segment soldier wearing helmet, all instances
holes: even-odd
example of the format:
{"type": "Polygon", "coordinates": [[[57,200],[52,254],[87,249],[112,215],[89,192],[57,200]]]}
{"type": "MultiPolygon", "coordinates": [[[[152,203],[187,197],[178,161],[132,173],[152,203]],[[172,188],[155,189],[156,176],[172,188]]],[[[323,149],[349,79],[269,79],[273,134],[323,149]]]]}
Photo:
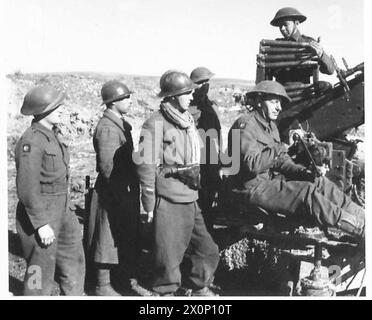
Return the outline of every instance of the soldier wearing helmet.
{"type": "Polygon", "coordinates": [[[217,107],[215,102],[210,100],[208,96],[209,88],[209,81],[214,75],[210,70],[204,67],[198,67],[193,70],[190,75],[191,80],[198,86],[193,93],[193,99],[190,104],[190,113],[194,115],[194,120],[198,129],[203,142],[201,166],[200,165],[201,175],[201,188],[199,192],[199,203],[209,232],[213,232],[212,212],[211,212],[213,204],[216,200],[220,182],[220,177],[219,173],[220,163],[219,159],[221,136],[221,127],[217,107]]]}
{"type": "Polygon", "coordinates": [[[160,80],[161,92],[157,95],[162,98],[159,111],[155,112],[143,125],[136,161],[142,192],[142,202],[145,213],[141,219],[149,224],[153,219],[154,229],[155,278],[152,288],[155,293],[161,295],[174,295],[181,285],[187,287],[192,290],[192,295],[214,295],[208,287],[211,282],[219,260],[218,247],[213,241],[205,226],[204,221],[197,203],[198,195],[198,182],[200,158],[200,139],[192,116],[188,110],[192,92],[196,87],[187,74],[179,71],[169,70],[163,74],[160,80]],[[181,278],[180,266],[187,249],[191,266],[181,278]]]}
{"type": "MultiPolygon", "coordinates": [[[[312,38],[301,34],[299,28],[299,24],[305,21],[307,18],[296,9],[290,7],[286,7],[279,10],[278,11],[270,23],[272,26],[279,27],[279,29],[284,38],[276,40],[282,40],[298,42],[306,42],[310,44],[313,49],[315,54],[319,57],[320,72],[330,75],[335,71],[334,66],[329,56],[324,51],[320,44],[312,38]]],[[[284,85],[289,82],[294,82],[309,83],[311,74],[307,70],[280,70],[276,72],[273,75],[277,81],[284,85]]]]}
{"type": "Polygon", "coordinates": [[[234,178],[235,187],[240,190],[234,192],[247,203],[257,206],[276,213],[278,212],[288,216],[301,215],[311,216],[318,225],[326,227],[337,227],[357,238],[364,237],[364,209],[358,206],[329,180],[325,177],[315,178],[314,174],[301,165],[295,164],[287,152],[287,146],[281,143],[278,131],[275,122],[282,108],[282,104],[290,101],[283,86],[277,82],[265,80],[257,84],[248,94],[254,101],[254,111],[239,118],[233,125],[229,133],[229,150],[236,141],[232,141],[232,130],[238,130],[240,137],[240,172],[234,178]]]}
{"type": "Polygon", "coordinates": [[[96,279],[95,295],[102,296],[115,296],[126,290],[130,290],[130,279],[135,277],[135,269],[137,264],[138,252],[137,248],[138,244],[137,238],[139,223],[139,185],[132,159],[133,145],[131,126],[124,117],[132,105],[131,90],[124,84],[117,80],[112,80],[105,83],[101,89],[102,103],[106,105],[106,109],[98,123],[93,136],[93,143],[96,154],[96,169],[98,175],[92,195],[87,239],[89,256],[95,265],[96,279]]]}
{"type": "Polygon", "coordinates": [[[21,110],[22,115],[30,115],[34,117],[31,125],[24,133],[17,143],[15,155],[17,174],[16,180],[17,192],[19,200],[17,208],[16,219],[17,232],[20,238],[24,256],[27,262],[23,291],[24,295],[51,295],[54,285],[54,279],[56,278],[64,295],[82,295],[84,287],[85,264],[84,255],[81,239],[81,228],[73,209],[68,190],[69,176],[69,152],[58,127],[62,122],[61,117],[64,94],[50,86],[38,86],[28,92],[25,97],[21,110]]]}

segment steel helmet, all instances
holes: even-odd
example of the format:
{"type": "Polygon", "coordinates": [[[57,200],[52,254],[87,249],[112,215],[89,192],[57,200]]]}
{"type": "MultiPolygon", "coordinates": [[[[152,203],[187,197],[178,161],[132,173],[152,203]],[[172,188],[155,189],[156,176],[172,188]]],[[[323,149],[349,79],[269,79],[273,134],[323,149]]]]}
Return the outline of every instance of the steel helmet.
{"type": "Polygon", "coordinates": [[[281,8],[276,14],[272,21],[269,23],[273,26],[280,26],[280,22],[284,20],[297,20],[301,23],[305,21],[307,18],[296,9],[291,7],[284,7],[286,8],[281,8]]]}
{"type": "Polygon", "coordinates": [[[173,70],[169,70],[163,74],[160,79],[160,88],[161,90],[158,95],[160,97],[169,97],[174,96],[188,92],[193,90],[197,87],[192,81],[186,73],[179,71],[173,70]]]}
{"type": "Polygon", "coordinates": [[[64,93],[57,90],[53,87],[49,85],[43,86],[38,86],[32,89],[25,95],[23,104],[20,112],[24,115],[39,115],[55,109],[60,106],[65,97],[64,93]]]}
{"type": "Polygon", "coordinates": [[[133,93],[126,85],[121,82],[117,80],[110,80],[103,85],[101,90],[101,94],[102,100],[103,100],[102,105],[121,100],[129,96],[133,93]]]}
{"type": "Polygon", "coordinates": [[[204,67],[199,67],[197,68],[196,68],[191,72],[190,77],[193,82],[197,84],[201,82],[207,81],[216,74],[213,73],[208,69],[204,67]]]}
{"type": "Polygon", "coordinates": [[[264,80],[255,85],[252,90],[249,91],[246,95],[248,98],[251,97],[264,94],[270,94],[278,96],[285,99],[286,102],[290,102],[291,100],[289,96],[287,94],[285,89],[279,82],[268,80],[264,80]]]}

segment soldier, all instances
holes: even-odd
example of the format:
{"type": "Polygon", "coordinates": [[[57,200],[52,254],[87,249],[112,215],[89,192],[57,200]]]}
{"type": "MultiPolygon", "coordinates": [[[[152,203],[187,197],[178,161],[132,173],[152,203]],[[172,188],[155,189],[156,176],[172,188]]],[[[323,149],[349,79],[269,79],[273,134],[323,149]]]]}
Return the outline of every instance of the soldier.
{"type": "Polygon", "coordinates": [[[195,122],[200,134],[203,138],[204,145],[202,149],[202,156],[200,168],[201,180],[201,188],[199,191],[199,202],[204,218],[207,227],[209,232],[213,232],[212,207],[216,201],[220,182],[219,167],[219,155],[221,136],[221,127],[218,115],[217,107],[215,102],[210,100],[208,96],[209,86],[209,81],[214,75],[210,70],[204,67],[198,67],[191,72],[190,78],[198,86],[193,93],[193,99],[190,104],[190,110],[194,117],[195,122]],[[197,114],[197,118],[193,115],[197,114]]]}
{"type": "MultiPolygon", "coordinates": [[[[310,37],[301,34],[299,28],[299,24],[305,21],[307,18],[296,9],[290,7],[286,7],[279,10],[278,11],[273,19],[270,23],[272,26],[279,27],[280,31],[284,38],[276,40],[282,40],[298,42],[305,42],[310,44],[319,59],[320,72],[330,75],[334,72],[335,68],[329,56],[324,51],[320,44],[310,37]]],[[[287,83],[291,82],[310,83],[310,76],[313,74],[309,70],[303,69],[290,70],[282,69],[273,74],[275,80],[284,85],[287,83]]]]}
{"type": "Polygon", "coordinates": [[[69,152],[67,146],[63,141],[57,126],[61,123],[61,117],[64,94],[49,86],[40,86],[33,89],[26,94],[21,110],[22,115],[34,115],[31,126],[24,133],[17,144],[15,156],[17,172],[16,183],[19,200],[17,208],[16,219],[17,231],[20,237],[23,253],[27,263],[27,268],[24,280],[24,295],[51,295],[54,285],[55,276],[64,295],[82,295],[84,286],[85,261],[82,243],[82,233],[81,228],[70,201],[68,189],[69,175],[69,152]]]}
{"type": "Polygon", "coordinates": [[[259,83],[247,94],[254,99],[254,111],[239,118],[233,125],[229,133],[229,149],[233,142],[231,138],[233,128],[240,131],[240,139],[241,165],[239,174],[234,177],[236,187],[243,190],[235,192],[245,201],[268,210],[290,216],[303,214],[312,217],[320,226],[329,227],[337,227],[357,238],[364,237],[364,229],[365,219],[364,210],[356,204],[325,177],[315,178],[314,174],[301,165],[294,163],[287,153],[287,148],[280,140],[278,130],[274,122],[280,113],[282,102],[289,102],[290,98],[286,94],[284,87],[277,82],[265,80],[259,83]]]}
{"type": "Polygon", "coordinates": [[[89,254],[96,267],[96,283],[95,294],[99,296],[115,296],[120,295],[118,291],[130,288],[130,279],[134,277],[138,257],[137,242],[139,222],[139,185],[132,159],[133,143],[131,132],[132,127],[124,118],[132,104],[131,93],[126,85],[116,80],[111,80],[104,84],[101,91],[102,100],[106,107],[102,117],[98,123],[93,136],[93,143],[96,154],[96,169],[98,175],[92,195],[90,217],[88,231],[88,242],[89,254]],[[111,284],[114,279],[121,283],[113,288],[111,284]]]}
{"type": "Polygon", "coordinates": [[[191,98],[191,92],[196,87],[191,80],[185,73],[171,70],[162,75],[160,82],[161,91],[158,96],[163,99],[160,105],[160,110],[155,112],[143,125],[136,163],[142,191],[142,201],[145,212],[143,220],[149,222],[154,218],[154,237],[155,277],[153,285],[154,292],[160,295],[174,295],[181,285],[181,273],[180,266],[186,253],[192,264],[182,278],[182,285],[192,290],[192,296],[211,296],[216,295],[207,287],[210,285],[219,260],[218,248],[207,231],[197,202],[198,196],[198,179],[200,155],[200,149],[199,136],[192,117],[188,110],[191,98]]]}

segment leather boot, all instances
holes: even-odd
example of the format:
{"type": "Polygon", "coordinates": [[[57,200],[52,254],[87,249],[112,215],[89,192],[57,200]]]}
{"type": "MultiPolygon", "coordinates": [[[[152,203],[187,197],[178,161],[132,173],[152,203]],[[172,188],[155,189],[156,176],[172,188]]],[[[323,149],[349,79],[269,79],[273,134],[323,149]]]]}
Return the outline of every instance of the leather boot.
{"type": "Polygon", "coordinates": [[[110,279],[110,269],[97,269],[97,285],[95,289],[95,295],[98,296],[122,296],[111,286],[110,279]]]}

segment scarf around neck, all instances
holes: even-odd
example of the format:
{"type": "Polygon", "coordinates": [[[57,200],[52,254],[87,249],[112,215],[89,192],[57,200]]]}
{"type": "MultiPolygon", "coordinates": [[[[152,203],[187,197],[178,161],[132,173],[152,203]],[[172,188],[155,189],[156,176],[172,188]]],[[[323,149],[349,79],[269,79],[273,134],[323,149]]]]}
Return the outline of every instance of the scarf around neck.
{"type": "Polygon", "coordinates": [[[187,111],[182,113],[174,107],[168,102],[162,102],[160,106],[160,111],[165,118],[170,122],[181,129],[186,130],[186,133],[190,139],[191,145],[192,154],[191,159],[192,164],[200,164],[200,138],[195,125],[192,115],[187,111]]]}

